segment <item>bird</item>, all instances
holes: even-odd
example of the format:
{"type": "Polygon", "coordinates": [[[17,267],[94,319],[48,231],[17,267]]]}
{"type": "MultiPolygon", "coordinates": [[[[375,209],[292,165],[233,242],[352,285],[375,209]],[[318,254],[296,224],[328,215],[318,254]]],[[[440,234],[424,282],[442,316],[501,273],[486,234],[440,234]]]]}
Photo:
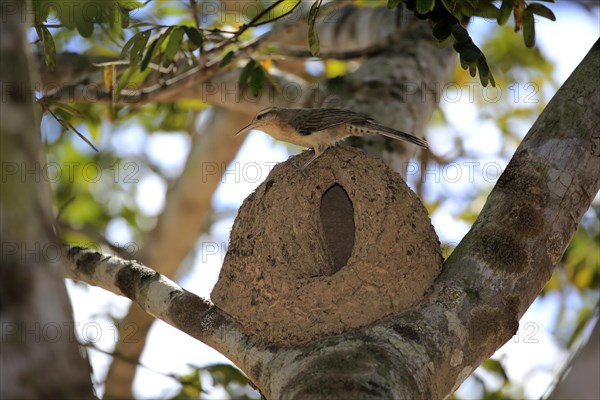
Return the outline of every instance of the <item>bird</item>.
{"type": "Polygon", "coordinates": [[[239,130],[235,135],[241,135],[254,129],[262,131],[279,140],[314,149],[314,154],[299,170],[303,170],[319,157],[326,149],[349,136],[359,136],[371,134],[380,134],[394,139],[401,140],[414,144],[422,148],[429,148],[425,140],[404,132],[387,127],[378,123],[369,116],[346,109],[336,108],[289,108],[271,107],[258,112],[251,123],[239,130]]]}

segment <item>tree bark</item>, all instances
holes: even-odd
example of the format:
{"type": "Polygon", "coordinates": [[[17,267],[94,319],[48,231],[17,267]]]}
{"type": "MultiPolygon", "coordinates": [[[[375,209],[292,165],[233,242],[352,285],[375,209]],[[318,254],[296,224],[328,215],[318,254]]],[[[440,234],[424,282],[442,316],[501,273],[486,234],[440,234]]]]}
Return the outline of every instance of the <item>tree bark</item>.
{"type": "Polygon", "coordinates": [[[593,400],[597,399],[600,392],[600,381],[596,378],[600,372],[600,325],[597,320],[587,343],[582,346],[572,357],[572,363],[567,364],[564,368],[569,368],[565,375],[563,380],[557,383],[549,398],[553,400],[568,400],[572,399],[585,400],[593,400]]]}
{"type": "Polygon", "coordinates": [[[1,326],[0,379],[0,398],[58,398],[71,399],[94,398],[89,365],[81,356],[75,334],[71,306],[65,289],[63,273],[65,259],[61,257],[62,250],[53,230],[52,204],[49,185],[43,174],[45,166],[40,137],[39,112],[34,100],[34,90],[30,74],[37,70],[29,56],[24,19],[29,13],[25,2],[3,2],[0,23],[0,74],[2,81],[0,148],[2,163],[2,178],[0,202],[0,229],[2,240],[0,271],[0,322],[1,326]]]}
{"type": "Polygon", "coordinates": [[[243,369],[267,398],[306,399],[333,398],[400,398],[431,399],[444,398],[454,391],[471,372],[515,333],[520,318],[546,283],[573,235],[581,218],[600,188],[600,139],[596,130],[600,122],[600,82],[591,78],[600,66],[600,43],[597,42],[580,65],[557,93],[526,136],[489,197],[477,221],[446,262],[430,296],[415,308],[367,327],[320,339],[305,345],[282,347],[262,342],[247,333],[232,319],[207,301],[187,292],[145,267],[75,247],[69,254],[71,261],[68,271],[70,277],[98,285],[136,301],[147,311],[220,351],[243,369]]]}

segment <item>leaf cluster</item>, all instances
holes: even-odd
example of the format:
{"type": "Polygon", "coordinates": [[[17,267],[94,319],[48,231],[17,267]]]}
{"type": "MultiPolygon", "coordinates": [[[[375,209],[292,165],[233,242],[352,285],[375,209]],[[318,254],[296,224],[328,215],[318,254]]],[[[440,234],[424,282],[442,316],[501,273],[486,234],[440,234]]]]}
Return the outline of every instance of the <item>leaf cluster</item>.
{"type": "Polygon", "coordinates": [[[239,75],[238,84],[241,87],[248,87],[253,96],[258,96],[262,90],[268,73],[262,65],[258,62],[251,58],[247,63],[242,69],[239,75]]]}
{"type": "Polygon", "coordinates": [[[202,385],[201,375],[209,375],[212,379],[213,386],[224,390],[228,395],[230,399],[252,399],[248,394],[250,391],[248,378],[239,370],[230,364],[214,364],[203,367],[197,367],[189,374],[179,377],[182,386],[181,391],[171,398],[174,400],[179,400],[205,398],[208,393],[207,389],[202,385]]]}
{"type": "Polygon", "coordinates": [[[130,38],[124,46],[119,57],[123,60],[128,54],[130,66],[134,68],[139,66],[140,71],[144,71],[152,60],[160,59],[159,65],[165,62],[169,63],[175,60],[177,54],[183,48],[188,51],[193,51],[201,47],[203,43],[203,38],[202,31],[194,27],[188,26],[169,26],[167,27],[159,26],[142,31],[137,33],[130,38]],[[152,31],[159,31],[158,35],[147,45],[151,36],[152,31]],[[182,45],[185,33],[189,40],[182,45]]]}
{"type": "Polygon", "coordinates": [[[133,0],[32,0],[35,27],[39,38],[44,43],[45,63],[51,69],[55,68],[56,61],[56,47],[51,34],[45,23],[50,19],[60,21],[62,27],[72,30],[76,30],[83,38],[91,38],[96,24],[108,25],[110,30],[119,31],[130,26],[130,13],[144,5],[133,0]]]}
{"type": "MultiPolygon", "coordinates": [[[[523,37],[525,45],[529,48],[535,47],[535,21],[534,14],[554,21],[557,20],[553,12],[547,7],[539,3],[526,3],[525,0],[502,0],[501,6],[497,18],[498,24],[502,25],[506,23],[512,14],[514,15],[515,27],[516,32],[523,30],[523,37]]],[[[554,2],[554,0],[539,0],[547,2],[554,2]]]]}
{"type": "Polygon", "coordinates": [[[144,5],[136,1],[124,0],[33,0],[34,19],[36,26],[42,25],[52,14],[61,22],[63,26],[70,30],[77,29],[80,35],[87,38],[92,35],[94,28],[94,24],[107,24],[114,28],[118,28],[122,29],[128,27],[130,22],[130,12],[144,5]]]}
{"type": "MultiPolygon", "coordinates": [[[[533,47],[535,43],[535,24],[534,14],[547,18],[554,21],[556,18],[550,9],[539,3],[528,3],[524,0],[501,0],[500,8],[496,7],[497,0],[404,0],[404,4],[417,18],[427,20],[431,23],[433,36],[442,44],[446,44],[452,39],[454,48],[459,55],[462,68],[469,71],[473,78],[478,71],[481,83],[485,87],[489,83],[495,87],[495,81],[483,52],[475,45],[468,32],[464,27],[471,17],[477,17],[496,20],[499,25],[505,24],[513,13],[515,21],[515,31],[523,30],[524,41],[527,47],[533,47]]],[[[388,0],[388,8],[394,8],[399,5],[400,0],[388,0]]],[[[553,0],[540,0],[548,2],[553,2],[553,0]]]]}

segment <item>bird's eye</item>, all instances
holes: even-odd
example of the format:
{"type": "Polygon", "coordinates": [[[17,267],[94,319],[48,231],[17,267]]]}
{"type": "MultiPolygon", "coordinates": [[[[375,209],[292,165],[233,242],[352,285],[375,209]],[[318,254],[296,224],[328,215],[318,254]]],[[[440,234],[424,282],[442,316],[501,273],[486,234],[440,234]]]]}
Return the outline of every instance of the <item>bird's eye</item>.
{"type": "Polygon", "coordinates": [[[257,120],[261,120],[263,116],[264,115],[258,115],[256,118],[257,120]]]}

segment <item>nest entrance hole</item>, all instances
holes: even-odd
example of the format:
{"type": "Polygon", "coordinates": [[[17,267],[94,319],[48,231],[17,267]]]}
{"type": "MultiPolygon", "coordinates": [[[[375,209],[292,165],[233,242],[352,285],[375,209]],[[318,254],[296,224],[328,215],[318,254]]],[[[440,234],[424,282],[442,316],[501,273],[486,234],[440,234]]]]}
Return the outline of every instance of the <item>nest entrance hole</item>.
{"type": "Polygon", "coordinates": [[[323,195],[321,199],[320,210],[320,217],[325,241],[333,262],[330,271],[324,271],[326,276],[330,276],[334,274],[347,264],[352,252],[354,246],[355,238],[354,208],[351,200],[347,193],[342,186],[338,184],[333,184],[323,195]]]}

